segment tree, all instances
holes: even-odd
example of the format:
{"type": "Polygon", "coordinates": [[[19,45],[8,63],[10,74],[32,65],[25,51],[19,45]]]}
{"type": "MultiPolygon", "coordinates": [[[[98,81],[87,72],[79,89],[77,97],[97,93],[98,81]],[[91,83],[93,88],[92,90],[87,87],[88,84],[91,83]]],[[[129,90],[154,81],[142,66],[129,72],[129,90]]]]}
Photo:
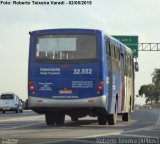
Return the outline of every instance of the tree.
{"type": "Polygon", "coordinates": [[[139,95],[141,96],[145,95],[145,96],[147,99],[147,101],[151,101],[151,105],[153,100],[158,100],[156,99],[157,97],[157,93],[158,95],[157,91],[157,87],[153,84],[150,84],[146,85],[142,85],[139,90],[139,95]]]}
{"type": "Polygon", "coordinates": [[[152,82],[158,87],[156,88],[160,88],[160,69],[155,69],[153,73],[152,74],[153,78],[152,76],[152,82]]]}
{"type": "Polygon", "coordinates": [[[139,91],[139,95],[141,96],[145,95],[146,99],[146,101],[151,101],[151,105],[152,103],[152,101],[155,100],[157,104],[160,98],[160,69],[155,69],[153,73],[152,74],[152,80],[153,84],[143,85],[140,87],[139,91]]]}
{"type": "Polygon", "coordinates": [[[160,97],[160,92],[159,88],[156,88],[156,90],[154,94],[154,97],[157,104],[158,104],[160,97]]]}
{"type": "Polygon", "coordinates": [[[153,78],[152,76],[152,81],[156,86],[157,87],[155,93],[155,99],[157,103],[158,103],[158,102],[160,98],[160,69],[155,69],[153,73],[152,74],[153,78]]]}

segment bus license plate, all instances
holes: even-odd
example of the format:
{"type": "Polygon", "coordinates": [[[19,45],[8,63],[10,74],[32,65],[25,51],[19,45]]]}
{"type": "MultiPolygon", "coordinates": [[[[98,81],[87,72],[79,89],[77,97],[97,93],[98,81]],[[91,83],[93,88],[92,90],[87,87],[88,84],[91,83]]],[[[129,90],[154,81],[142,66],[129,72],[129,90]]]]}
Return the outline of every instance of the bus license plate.
{"type": "Polygon", "coordinates": [[[70,89],[60,89],[59,92],[61,94],[72,94],[72,90],[70,89]]]}

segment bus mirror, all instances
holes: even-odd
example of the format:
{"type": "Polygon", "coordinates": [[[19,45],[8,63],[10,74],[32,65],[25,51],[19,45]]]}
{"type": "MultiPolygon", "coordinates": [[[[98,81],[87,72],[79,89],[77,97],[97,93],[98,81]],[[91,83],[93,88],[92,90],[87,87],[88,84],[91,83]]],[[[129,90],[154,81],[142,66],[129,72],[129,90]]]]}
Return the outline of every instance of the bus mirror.
{"type": "Polygon", "coordinates": [[[139,67],[138,62],[135,62],[135,71],[139,71],[139,67]]]}
{"type": "Polygon", "coordinates": [[[30,30],[29,35],[32,35],[32,32],[30,30]]]}

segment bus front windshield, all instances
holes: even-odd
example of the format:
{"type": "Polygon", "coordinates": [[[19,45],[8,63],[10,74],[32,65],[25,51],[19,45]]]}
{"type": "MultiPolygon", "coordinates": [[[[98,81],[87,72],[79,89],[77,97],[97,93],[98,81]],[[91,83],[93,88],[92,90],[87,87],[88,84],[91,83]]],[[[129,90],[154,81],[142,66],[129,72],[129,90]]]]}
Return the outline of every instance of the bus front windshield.
{"type": "Polygon", "coordinates": [[[96,59],[97,57],[97,51],[96,36],[94,35],[76,35],[69,34],[67,35],[46,35],[40,36],[37,38],[36,47],[36,59],[45,60],[86,60],[96,59]]]}

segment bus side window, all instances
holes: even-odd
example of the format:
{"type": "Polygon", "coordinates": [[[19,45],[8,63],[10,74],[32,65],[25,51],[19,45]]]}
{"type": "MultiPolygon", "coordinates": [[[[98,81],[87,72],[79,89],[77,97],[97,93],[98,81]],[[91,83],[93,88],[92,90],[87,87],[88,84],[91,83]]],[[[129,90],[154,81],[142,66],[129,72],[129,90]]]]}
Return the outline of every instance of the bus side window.
{"type": "Polygon", "coordinates": [[[111,72],[112,67],[111,62],[111,49],[110,42],[108,41],[105,42],[106,54],[106,59],[109,72],[110,70],[111,72]]]}
{"type": "Polygon", "coordinates": [[[116,60],[116,49],[117,49],[115,45],[114,47],[114,57],[116,60]]]}
{"type": "Polygon", "coordinates": [[[108,47],[109,45],[109,55],[111,58],[111,44],[109,43],[108,47]]]}
{"type": "Polygon", "coordinates": [[[116,58],[116,63],[115,61],[116,67],[116,72],[119,73],[120,73],[120,52],[118,47],[116,47],[116,52],[115,50],[116,54],[115,52],[116,58]]]}
{"type": "Polygon", "coordinates": [[[107,56],[111,56],[111,51],[110,44],[107,40],[105,43],[106,49],[106,54],[107,56]]]}
{"type": "Polygon", "coordinates": [[[113,44],[111,44],[111,57],[114,58],[115,56],[115,49],[113,44]]]}
{"type": "Polygon", "coordinates": [[[131,77],[131,57],[129,53],[126,53],[125,60],[126,65],[125,63],[125,69],[126,73],[124,74],[128,77],[131,77]]]}
{"type": "Polygon", "coordinates": [[[129,77],[132,77],[132,58],[130,54],[129,57],[129,77]]]}
{"type": "Polygon", "coordinates": [[[127,52],[125,55],[125,76],[127,76],[127,65],[128,67],[127,60],[127,52]]]}
{"type": "Polygon", "coordinates": [[[119,62],[120,60],[120,51],[117,47],[116,49],[116,58],[119,62]]]}

